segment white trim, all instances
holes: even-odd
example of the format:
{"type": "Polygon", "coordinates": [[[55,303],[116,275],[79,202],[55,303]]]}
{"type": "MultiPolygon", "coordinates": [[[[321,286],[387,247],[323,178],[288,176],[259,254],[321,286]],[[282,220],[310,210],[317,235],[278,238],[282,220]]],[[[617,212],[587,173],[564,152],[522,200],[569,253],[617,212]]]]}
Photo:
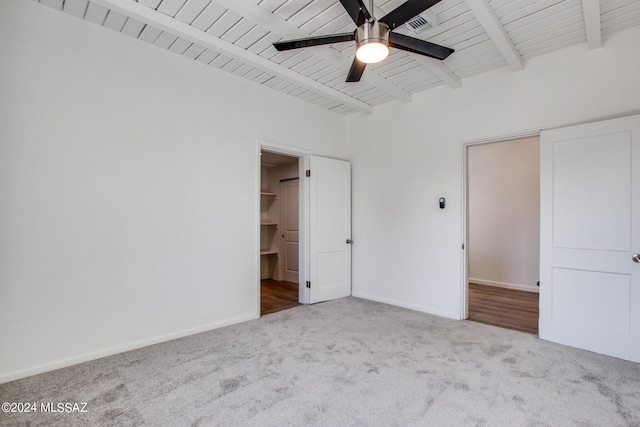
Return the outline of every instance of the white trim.
{"type": "Polygon", "coordinates": [[[260,224],[261,220],[261,191],[262,187],[261,178],[262,163],[261,158],[261,144],[259,139],[256,145],[255,163],[254,167],[256,172],[254,178],[256,184],[256,190],[254,193],[254,223],[257,230],[254,237],[254,273],[253,277],[257,279],[257,283],[254,295],[255,300],[254,305],[256,308],[258,316],[261,315],[261,240],[261,232],[262,232],[260,224]]]}
{"type": "Polygon", "coordinates": [[[267,151],[280,154],[287,155],[295,157],[301,157],[307,155],[311,155],[315,153],[310,150],[298,147],[285,144],[263,139],[258,138],[257,140],[259,148],[263,148],[267,151]]]}
{"type": "Polygon", "coordinates": [[[502,288],[524,291],[531,292],[539,293],[539,289],[538,286],[527,285],[523,285],[508,283],[486,280],[473,278],[469,278],[467,283],[473,283],[481,285],[492,286],[502,288]]]}
{"type": "Polygon", "coordinates": [[[447,312],[439,310],[429,307],[413,305],[390,299],[381,298],[361,293],[352,293],[352,297],[360,298],[373,301],[408,309],[425,313],[447,318],[455,320],[461,320],[457,313],[447,312]]]}
{"type": "Polygon", "coordinates": [[[257,139],[257,160],[258,164],[257,168],[256,191],[257,205],[255,209],[256,218],[255,222],[256,226],[255,253],[257,257],[257,270],[254,277],[256,277],[258,282],[256,287],[258,298],[258,314],[260,310],[260,224],[260,170],[261,166],[260,157],[261,150],[299,158],[299,175],[300,179],[299,184],[300,207],[299,224],[300,228],[299,245],[299,302],[302,304],[309,304],[310,296],[306,287],[306,281],[309,280],[308,276],[310,261],[309,246],[309,183],[305,176],[310,163],[309,157],[314,153],[310,150],[262,139],[257,139]]]}
{"type": "Polygon", "coordinates": [[[161,343],[224,327],[235,324],[260,318],[253,313],[252,314],[241,316],[207,325],[189,329],[138,341],[123,345],[107,348],[106,349],[77,356],[62,359],[30,368],[12,372],[0,376],[0,384],[55,370],[94,360],[161,343]]]}
{"type": "Polygon", "coordinates": [[[468,175],[467,170],[468,146],[473,144],[462,144],[462,171],[463,175],[462,180],[461,227],[461,275],[460,308],[459,312],[461,321],[468,318],[468,287],[467,283],[468,273],[468,258],[467,254],[468,250],[468,223],[467,216],[468,194],[468,175]]]}
{"type": "Polygon", "coordinates": [[[476,145],[508,141],[539,136],[541,132],[546,129],[538,128],[534,128],[521,131],[505,134],[496,135],[477,138],[471,140],[463,141],[462,144],[466,146],[476,145]]]}

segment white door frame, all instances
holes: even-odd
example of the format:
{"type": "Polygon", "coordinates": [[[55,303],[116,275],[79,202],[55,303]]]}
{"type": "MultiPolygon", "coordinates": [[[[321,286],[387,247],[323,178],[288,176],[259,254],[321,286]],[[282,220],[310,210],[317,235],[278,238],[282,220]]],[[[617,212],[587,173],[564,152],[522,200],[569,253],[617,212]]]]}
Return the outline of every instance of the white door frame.
{"type": "Polygon", "coordinates": [[[310,163],[310,156],[314,153],[309,150],[257,138],[256,149],[256,185],[255,194],[256,198],[255,215],[256,238],[254,243],[255,263],[257,284],[256,289],[258,297],[256,301],[258,316],[260,312],[260,201],[261,179],[261,151],[265,151],[299,158],[299,225],[300,229],[299,242],[299,303],[308,304],[310,300],[309,292],[306,286],[309,268],[309,231],[308,227],[309,221],[309,181],[304,179],[310,163]]]}
{"type": "Polygon", "coordinates": [[[468,261],[468,182],[467,172],[468,162],[468,148],[477,145],[487,144],[540,136],[541,129],[532,129],[514,133],[506,134],[467,141],[462,143],[462,191],[461,216],[462,220],[461,225],[462,244],[463,246],[461,260],[461,276],[462,280],[460,284],[460,320],[464,320],[468,318],[468,274],[469,276],[468,261]]]}

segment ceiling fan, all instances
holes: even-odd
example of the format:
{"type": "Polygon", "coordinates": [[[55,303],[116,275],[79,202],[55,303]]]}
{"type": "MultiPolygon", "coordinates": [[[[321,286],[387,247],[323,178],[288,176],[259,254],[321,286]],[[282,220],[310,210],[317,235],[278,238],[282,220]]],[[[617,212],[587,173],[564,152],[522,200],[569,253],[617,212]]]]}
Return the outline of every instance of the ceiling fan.
{"type": "Polygon", "coordinates": [[[373,7],[373,0],[369,0],[369,10],[365,5],[363,0],[340,0],[343,6],[356,24],[358,28],[353,32],[283,41],[273,43],[274,47],[279,51],[350,41],[356,41],[356,54],[347,78],[346,82],[359,82],[367,64],[379,62],[386,58],[389,52],[389,46],[441,60],[447,58],[455,50],[393,31],[441,0],[409,0],[378,20],[372,15],[373,7]]]}

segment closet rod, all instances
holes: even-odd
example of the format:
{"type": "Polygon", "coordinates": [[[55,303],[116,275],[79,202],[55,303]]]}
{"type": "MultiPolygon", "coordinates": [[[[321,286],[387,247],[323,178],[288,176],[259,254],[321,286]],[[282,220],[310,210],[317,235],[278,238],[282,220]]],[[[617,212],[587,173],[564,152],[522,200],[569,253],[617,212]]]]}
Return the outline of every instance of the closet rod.
{"type": "Polygon", "coordinates": [[[293,178],[281,179],[280,182],[283,182],[295,180],[299,180],[299,177],[297,177],[293,178]]]}

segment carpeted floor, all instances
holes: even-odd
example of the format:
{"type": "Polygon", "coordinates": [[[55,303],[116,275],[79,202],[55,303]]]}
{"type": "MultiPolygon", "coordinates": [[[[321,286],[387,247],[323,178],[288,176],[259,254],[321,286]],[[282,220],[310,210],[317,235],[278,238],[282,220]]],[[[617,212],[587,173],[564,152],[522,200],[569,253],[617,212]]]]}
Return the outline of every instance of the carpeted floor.
{"type": "Polygon", "coordinates": [[[1,385],[0,398],[3,402],[87,402],[86,413],[55,413],[0,414],[1,426],[39,425],[258,426],[300,426],[305,425],[354,426],[640,426],[640,365],[539,340],[532,335],[472,322],[456,321],[355,298],[345,299],[278,312],[255,320],[1,385]]]}

